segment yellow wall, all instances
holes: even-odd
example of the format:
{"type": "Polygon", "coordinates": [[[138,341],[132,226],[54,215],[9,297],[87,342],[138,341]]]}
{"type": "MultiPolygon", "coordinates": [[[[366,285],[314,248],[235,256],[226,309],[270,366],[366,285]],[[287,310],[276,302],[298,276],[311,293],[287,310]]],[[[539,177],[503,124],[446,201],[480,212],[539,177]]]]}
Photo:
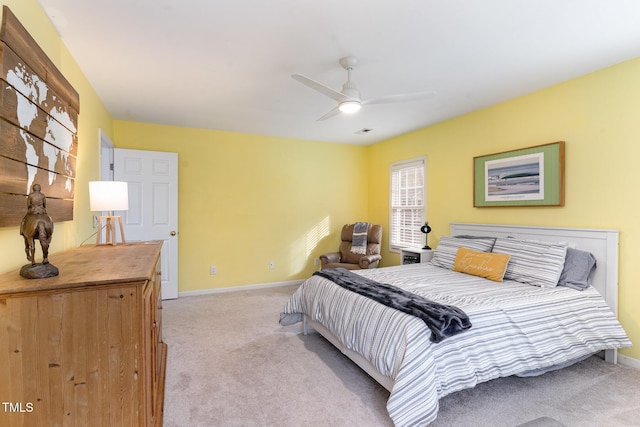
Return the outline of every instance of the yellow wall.
{"type": "Polygon", "coordinates": [[[238,285],[279,282],[306,278],[316,269],[312,261],[322,253],[337,250],[340,230],[344,223],[366,219],[368,203],[365,147],[314,142],[228,132],[142,124],[117,120],[114,125],[114,142],[121,148],[178,152],[179,162],[179,291],[193,291],[238,285]],[[217,266],[217,275],[209,275],[210,265],[217,266]],[[274,270],[269,269],[270,260],[276,264],[274,270]]]}
{"type": "MultiPolygon", "coordinates": [[[[92,216],[89,211],[88,192],[88,181],[99,179],[98,154],[99,150],[98,129],[102,128],[109,135],[112,130],[112,119],[102,103],[65,47],[42,9],[36,0],[5,0],[2,4],[7,5],[53,62],[78,92],[80,96],[80,110],[78,130],[78,155],[75,186],[74,207],[74,221],[56,222],[50,252],[51,254],[67,248],[78,246],[95,231],[92,227],[92,216]]],[[[24,250],[24,242],[17,227],[2,227],[0,231],[0,271],[7,271],[27,263],[24,250]]],[[[40,260],[41,254],[39,244],[36,251],[36,257],[40,260]]]]}
{"type": "MultiPolygon", "coordinates": [[[[620,320],[634,342],[640,342],[639,285],[640,225],[636,219],[640,202],[634,185],[639,182],[640,98],[640,58],[553,87],[368,147],[349,146],[242,134],[113,121],[68,52],[36,0],[4,0],[80,94],[79,140],[74,221],[57,223],[51,253],[81,244],[94,232],[88,205],[87,182],[99,178],[99,155],[98,128],[103,128],[119,147],[179,152],[180,291],[302,279],[314,269],[313,258],[336,247],[341,224],[362,219],[388,225],[389,163],[426,154],[428,173],[428,218],[433,228],[430,240],[434,245],[440,235],[447,234],[448,222],[457,221],[609,228],[620,229],[620,320]],[[556,141],[566,140],[566,206],[552,208],[472,208],[472,157],[556,141]],[[210,276],[208,266],[216,264],[219,274],[210,276]],[[269,271],[268,262],[274,260],[276,268],[269,271]]],[[[22,240],[17,228],[0,228],[0,272],[25,264],[22,240]]],[[[382,265],[398,264],[397,254],[389,254],[386,233],[382,265]]],[[[640,359],[640,346],[622,353],[640,359]]]]}
{"type": "MultiPolygon", "coordinates": [[[[639,58],[479,111],[371,146],[368,152],[370,177],[369,216],[371,221],[388,224],[389,163],[397,160],[427,155],[427,217],[433,229],[429,242],[436,246],[439,236],[448,234],[448,223],[463,222],[603,228],[619,229],[620,233],[619,318],[636,346],[622,353],[640,359],[640,265],[637,261],[640,257],[640,200],[637,187],[640,181],[640,62],[639,58]],[[565,207],[517,208],[474,208],[472,193],[472,159],[477,156],[559,141],[566,141],[565,207]]],[[[398,256],[388,252],[388,243],[385,239],[383,258],[386,265],[398,263],[398,256]]]]}

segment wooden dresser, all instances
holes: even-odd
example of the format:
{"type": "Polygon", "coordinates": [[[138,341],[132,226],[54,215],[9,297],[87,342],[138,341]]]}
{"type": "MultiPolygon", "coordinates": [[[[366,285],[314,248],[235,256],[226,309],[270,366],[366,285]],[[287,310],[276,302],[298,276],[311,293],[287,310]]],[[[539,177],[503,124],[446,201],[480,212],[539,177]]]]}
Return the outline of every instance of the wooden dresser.
{"type": "Polygon", "coordinates": [[[159,266],[161,241],[117,245],[85,246],[50,255],[50,262],[60,269],[59,276],[45,279],[23,279],[18,270],[0,275],[0,426],[161,426],[162,422],[167,346],[162,341],[162,334],[159,266]]]}

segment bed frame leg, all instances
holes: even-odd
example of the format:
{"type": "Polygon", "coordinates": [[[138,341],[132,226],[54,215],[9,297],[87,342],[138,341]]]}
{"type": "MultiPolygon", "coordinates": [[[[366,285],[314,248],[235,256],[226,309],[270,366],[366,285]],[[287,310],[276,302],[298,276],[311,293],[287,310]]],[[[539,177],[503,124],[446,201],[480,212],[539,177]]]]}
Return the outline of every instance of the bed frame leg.
{"type": "Polygon", "coordinates": [[[308,330],[307,317],[306,315],[303,315],[303,335],[307,336],[306,335],[308,334],[308,330]]]}
{"type": "Polygon", "coordinates": [[[604,360],[609,363],[616,364],[617,364],[617,349],[610,349],[604,351],[604,360]]]}

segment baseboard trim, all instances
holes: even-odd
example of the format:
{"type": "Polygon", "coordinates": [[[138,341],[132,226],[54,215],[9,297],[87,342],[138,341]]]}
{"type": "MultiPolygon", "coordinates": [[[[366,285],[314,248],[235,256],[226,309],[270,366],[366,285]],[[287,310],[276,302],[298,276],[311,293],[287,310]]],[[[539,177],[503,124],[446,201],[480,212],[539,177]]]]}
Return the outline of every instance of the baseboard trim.
{"type": "Polygon", "coordinates": [[[619,353],[618,354],[618,363],[630,367],[640,370],[640,360],[623,355],[619,353]]]}
{"type": "Polygon", "coordinates": [[[219,288],[212,288],[203,290],[183,291],[178,293],[178,297],[185,297],[206,295],[242,291],[262,289],[296,285],[302,284],[303,280],[290,280],[292,281],[275,282],[267,283],[236,286],[219,288]]]}

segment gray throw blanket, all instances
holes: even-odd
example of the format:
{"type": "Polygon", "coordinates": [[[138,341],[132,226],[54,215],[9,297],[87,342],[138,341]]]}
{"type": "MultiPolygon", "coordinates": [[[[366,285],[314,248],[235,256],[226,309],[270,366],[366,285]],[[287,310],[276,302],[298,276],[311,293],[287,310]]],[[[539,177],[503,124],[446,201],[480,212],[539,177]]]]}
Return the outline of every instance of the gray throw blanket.
{"type": "Polygon", "coordinates": [[[351,252],[355,254],[366,255],[367,243],[367,239],[369,223],[367,222],[356,222],[354,225],[352,240],[351,252]]]}
{"type": "Polygon", "coordinates": [[[439,342],[446,338],[462,332],[472,326],[469,317],[458,307],[438,303],[391,285],[377,282],[342,268],[318,270],[312,274],[323,277],[346,289],[369,298],[375,301],[408,314],[413,315],[423,320],[432,333],[430,340],[434,342],[439,342]]]}

